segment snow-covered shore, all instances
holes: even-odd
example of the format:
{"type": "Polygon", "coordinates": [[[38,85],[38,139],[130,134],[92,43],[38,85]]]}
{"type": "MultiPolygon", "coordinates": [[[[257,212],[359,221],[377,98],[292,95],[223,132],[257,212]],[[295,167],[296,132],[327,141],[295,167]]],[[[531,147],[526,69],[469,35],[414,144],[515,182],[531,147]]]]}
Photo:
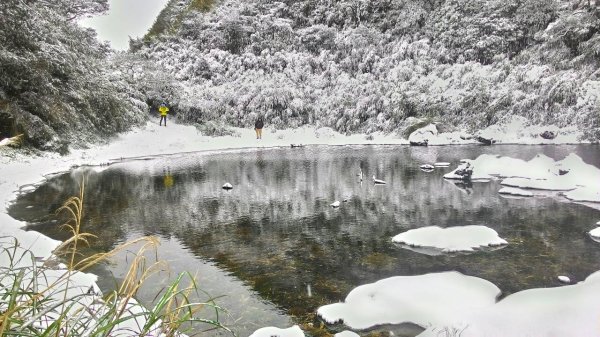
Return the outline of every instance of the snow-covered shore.
{"type": "MultiPolygon", "coordinates": [[[[46,258],[58,243],[32,233],[28,234],[19,229],[26,225],[7,216],[6,211],[9,204],[17,195],[31,190],[37,185],[43,182],[48,175],[66,171],[73,167],[86,165],[97,166],[113,163],[124,159],[157,156],[186,152],[228,150],[251,148],[287,147],[291,145],[408,145],[409,141],[396,135],[374,134],[367,136],[363,134],[342,135],[329,128],[304,127],[292,130],[273,130],[266,128],[262,139],[256,139],[253,129],[231,128],[238,136],[211,137],[202,135],[195,127],[169,122],[168,127],[160,127],[154,119],[142,127],[138,127],[111,140],[107,144],[94,146],[88,149],[77,149],[65,156],[52,153],[34,157],[8,151],[0,151],[0,167],[3,173],[0,178],[0,215],[3,225],[0,236],[14,236],[35,244],[30,245],[37,257],[46,258]]],[[[482,132],[492,135],[497,144],[575,144],[580,133],[575,130],[565,130],[551,142],[539,136],[541,130],[556,129],[552,127],[528,126],[521,118],[515,118],[506,124],[490,127],[482,132]]],[[[444,133],[428,133],[428,141],[430,145],[442,145],[477,144],[473,137],[465,137],[465,131],[444,133]]],[[[432,130],[431,126],[426,126],[424,130],[432,130]]]]}
{"type": "MultiPolygon", "coordinates": [[[[264,130],[263,139],[257,140],[252,129],[233,129],[237,136],[214,137],[204,136],[194,127],[170,122],[167,127],[160,127],[154,119],[143,126],[123,134],[103,145],[97,145],[87,149],[76,149],[66,156],[50,153],[39,156],[27,156],[10,149],[0,149],[0,168],[3,173],[0,177],[0,213],[0,237],[16,237],[24,249],[30,249],[36,257],[43,259],[50,258],[52,250],[61,243],[34,232],[26,232],[22,229],[26,224],[9,217],[5,211],[18,194],[33,190],[36,185],[43,183],[48,176],[57,173],[67,171],[73,167],[86,165],[102,167],[104,165],[127,159],[167,155],[177,153],[202,151],[206,152],[255,148],[288,147],[293,144],[310,145],[380,145],[385,144],[408,145],[409,141],[394,135],[373,134],[368,136],[359,134],[346,136],[327,128],[319,128],[305,127],[293,130],[264,130]]],[[[496,143],[519,143],[518,135],[523,136],[521,144],[548,144],[547,140],[536,136],[539,130],[531,131],[526,138],[522,130],[506,128],[495,135],[496,143]]],[[[429,145],[475,144],[479,142],[469,137],[464,137],[464,132],[430,134],[429,145]]],[[[554,141],[554,144],[576,144],[577,132],[571,132],[554,141]]],[[[1,240],[0,246],[10,245],[11,240],[1,240]]],[[[86,276],[84,282],[93,283],[93,279],[86,276]]]]}

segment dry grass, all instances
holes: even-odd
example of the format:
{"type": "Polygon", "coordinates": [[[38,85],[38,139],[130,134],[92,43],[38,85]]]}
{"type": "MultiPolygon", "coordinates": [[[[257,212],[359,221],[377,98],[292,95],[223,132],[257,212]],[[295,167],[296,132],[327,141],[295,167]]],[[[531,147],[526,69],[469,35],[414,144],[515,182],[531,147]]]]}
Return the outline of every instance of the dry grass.
{"type": "Polygon", "coordinates": [[[81,183],[79,196],[69,198],[57,212],[67,214],[68,220],[61,226],[71,233],[71,237],[60,245],[54,252],[67,263],[65,270],[51,269],[50,264],[38,262],[32,252],[20,247],[17,240],[9,247],[0,249],[0,258],[8,260],[8,264],[0,263],[0,336],[153,336],[179,336],[184,328],[189,329],[196,323],[208,324],[212,327],[231,331],[219,322],[218,317],[223,310],[211,300],[201,303],[192,301],[200,291],[194,277],[187,273],[182,273],[167,287],[160,292],[151,309],[140,306],[135,299],[137,292],[154,273],[165,269],[165,263],[157,259],[149,260],[146,253],[155,252],[159,242],[156,237],[143,237],[120,245],[108,253],[101,253],[85,257],[79,255],[81,250],[94,235],[80,232],[84,214],[84,183],[81,183]],[[114,256],[120,251],[141,244],[119,288],[102,298],[93,289],[80,281],[84,271],[114,256]],[[208,307],[214,310],[216,319],[205,319],[199,316],[200,311],[208,307]]]}

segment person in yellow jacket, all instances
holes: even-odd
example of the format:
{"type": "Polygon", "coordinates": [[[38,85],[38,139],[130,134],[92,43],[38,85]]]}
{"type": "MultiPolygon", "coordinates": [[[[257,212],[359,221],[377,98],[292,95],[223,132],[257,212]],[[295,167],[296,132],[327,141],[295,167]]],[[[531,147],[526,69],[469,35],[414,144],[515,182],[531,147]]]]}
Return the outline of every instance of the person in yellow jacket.
{"type": "Polygon", "coordinates": [[[158,110],[159,110],[160,114],[160,119],[159,126],[162,126],[162,122],[163,120],[166,128],[167,114],[169,110],[165,103],[161,103],[161,104],[158,110]]]}

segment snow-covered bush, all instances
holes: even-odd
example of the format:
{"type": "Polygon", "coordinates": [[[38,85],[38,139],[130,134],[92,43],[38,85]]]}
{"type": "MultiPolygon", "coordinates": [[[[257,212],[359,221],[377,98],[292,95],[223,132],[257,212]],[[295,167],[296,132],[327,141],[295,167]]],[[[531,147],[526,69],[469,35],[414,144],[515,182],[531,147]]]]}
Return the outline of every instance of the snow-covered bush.
{"type": "Polygon", "coordinates": [[[398,132],[406,118],[417,117],[475,129],[486,127],[512,115],[523,116],[537,123],[563,123],[568,120],[580,123],[593,117],[592,108],[578,104],[582,94],[577,90],[578,80],[594,73],[600,60],[595,51],[597,36],[591,28],[594,10],[582,14],[554,0],[514,1],[394,1],[372,2],[357,0],[328,1],[324,0],[284,1],[253,0],[242,3],[226,0],[204,13],[179,11],[180,29],[138,50],[140,57],[150,59],[187,89],[162,92],[180,102],[179,117],[190,122],[217,120],[236,126],[249,126],[257,114],[264,115],[267,122],[277,128],[294,127],[307,123],[330,127],[342,132],[398,132]],[[576,34],[578,55],[572,54],[574,43],[563,35],[576,34]],[[188,97],[179,94],[184,91],[198,93],[188,97]],[[576,21],[579,14],[584,20],[576,21]]]}

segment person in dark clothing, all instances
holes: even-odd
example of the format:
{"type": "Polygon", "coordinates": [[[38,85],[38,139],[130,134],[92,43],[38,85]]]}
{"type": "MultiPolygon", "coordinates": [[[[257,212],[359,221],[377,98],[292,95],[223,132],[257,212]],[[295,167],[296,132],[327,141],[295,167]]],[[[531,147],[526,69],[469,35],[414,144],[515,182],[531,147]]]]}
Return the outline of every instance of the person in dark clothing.
{"type": "Polygon", "coordinates": [[[264,125],[264,123],[262,117],[258,117],[258,118],[255,123],[255,130],[257,138],[258,139],[262,139],[262,129],[264,125]]]}

